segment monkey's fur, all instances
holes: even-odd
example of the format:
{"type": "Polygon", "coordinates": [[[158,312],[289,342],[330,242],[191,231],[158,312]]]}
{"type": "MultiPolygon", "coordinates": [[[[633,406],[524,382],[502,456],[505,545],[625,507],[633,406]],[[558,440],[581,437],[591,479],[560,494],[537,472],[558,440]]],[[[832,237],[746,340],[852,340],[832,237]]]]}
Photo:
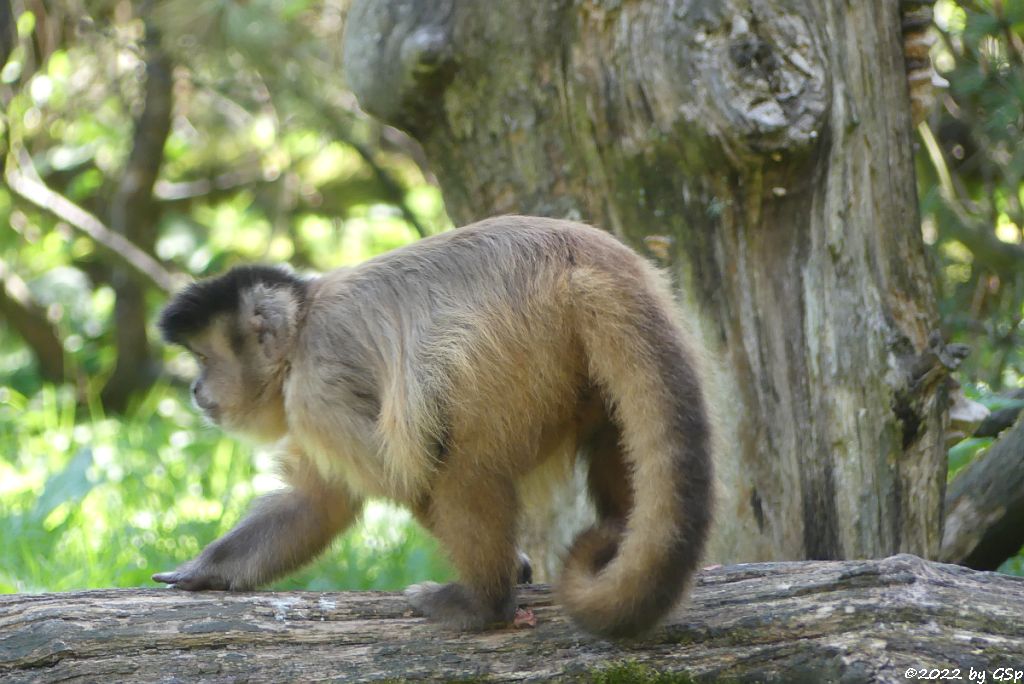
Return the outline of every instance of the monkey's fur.
{"type": "Polygon", "coordinates": [[[385,497],[404,504],[443,543],[460,578],[460,584],[420,584],[406,591],[415,609],[458,629],[476,629],[511,621],[516,607],[514,587],[519,567],[516,545],[524,477],[547,461],[586,458],[589,484],[600,522],[578,538],[567,555],[559,597],[582,628],[604,636],[630,636],[652,628],[674,605],[688,586],[705,544],[713,507],[710,429],[694,350],[674,315],[670,289],[656,269],[608,234],[582,224],[531,217],[502,217],[483,221],[394,251],[356,267],[306,279],[269,267],[244,267],[188,287],[164,309],[159,324],[165,338],[193,350],[203,370],[193,386],[196,405],[225,429],[280,442],[286,488],[261,500],[243,523],[177,570],[153,578],[186,589],[251,589],[294,569],[318,553],[359,514],[364,497],[385,497]]]}

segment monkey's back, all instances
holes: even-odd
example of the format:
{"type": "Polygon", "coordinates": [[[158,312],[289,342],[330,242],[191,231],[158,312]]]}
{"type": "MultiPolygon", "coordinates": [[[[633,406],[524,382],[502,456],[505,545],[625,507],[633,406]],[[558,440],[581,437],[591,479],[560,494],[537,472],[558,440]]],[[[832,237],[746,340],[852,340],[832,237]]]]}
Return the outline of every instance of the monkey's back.
{"type": "Polygon", "coordinates": [[[352,457],[319,457],[323,469],[337,464],[348,478],[357,477],[359,488],[408,502],[424,486],[447,443],[476,444],[496,459],[492,466],[521,472],[524,460],[543,460],[550,435],[564,433],[578,409],[579,397],[587,383],[586,362],[577,337],[572,282],[581,273],[595,273],[600,279],[623,280],[623,287],[636,287],[651,269],[640,257],[605,232],[576,222],[508,216],[489,219],[384,254],[356,267],[327,274],[312,285],[298,356],[308,367],[298,374],[308,383],[299,391],[287,392],[290,420],[307,420],[300,433],[324,436],[312,451],[325,452],[344,442],[352,457]],[[319,410],[325,403],[336,407],[332,413],[319,410]]]}

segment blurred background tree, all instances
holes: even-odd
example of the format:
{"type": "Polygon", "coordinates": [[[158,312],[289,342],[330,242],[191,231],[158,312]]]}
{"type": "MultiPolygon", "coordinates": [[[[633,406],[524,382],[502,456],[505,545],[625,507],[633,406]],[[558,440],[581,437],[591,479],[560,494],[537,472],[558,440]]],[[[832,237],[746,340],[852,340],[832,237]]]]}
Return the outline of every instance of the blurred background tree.
{"type": "Polygon", "coordinates": [[[973,349],[963,368],[964,377],[995,391],[1018,389],[1024,376],[1024,353],[1022,320],[1024,295],[1024,246],[1022,242],[1024,183],[1024,4],[1018,0],[965,1],[939,0],[934,11],[938,40],[932,55],[939,73],[948,82],[924,127],[918,162],[919,184],[925,240],[931,245],[940,271],[942,314],[952,335],[973,349]]]}
{"type": "MultiPolygon", "coordinates": [[[[0,577],[0,592],[145,584],[150,573],[185,560],[239,517],[254,490],[273,486],[268,457],[202,426],[189,408],[185,382],[192,370],[185,355],[160,346],[152,322],[168,291],[187,278],[211,275],[241,261],[291,262],[298,270],[323,270],[357,261],[449,227],[439,193],[417,162],[416,150],[402,133],[375,123],[360,112],[338,76],[338,40],[345,3],[265,0],[253,2],[13,2],[0,1],[4,62],[0,76],[5,187],[0,188],[0,398],[0,577]]],[[[397,509],[375,505],[362,525],[317,566],[289,580],[287,586],[397,588],[413,578],[447,573],[431,542],[397,509]]]]}
{"type": "MultiPolygon", "coordinates": [[[[0,592],[145,585],[150,574],[191,556],[236,520],[254,492],[273,486],[269,456],[203,427],[189,407],[185,381],[192,370],[186,356],[160,346],[151,323],[168,290],[186,278],[207,276],[241,261],[288,261],[301,271],[346,265],[450,227],[438,190],[416,145],[406,135],[364,116],[340,77],[340,45],[348,0],[172,0],[163,2],[0,0],[0,157],[6,182],[0,189],[0,530],[0,592]]],[[[947,333],[974,349],[959,376],[974,396],[1011,422],[1023,403],[1024,241],[1024,2],[938,0],[933,59],[947,83],[921,132],[917,163],[924,235],[934,254],[947,333]]],[[[323,560],[280,585],[289,587],[390,588],[448,572],[431,541],[399,510],[375,504],[360,527],[340,541],[323,560]]],[[[951,450],[951,472],[974,459],[993,439],[982,434],[951,450]]],[[[1003,568],[1021,572],[1020,557],[1003,568]]]]}
{"type": "MultiPolygon", "coordinates": [[[[979,522],[971,513],[962,518],[968,508],[983,506],[981,498],[996,498],[991,492],[966,494],[976,474],[997,467],[1010,479],[1010,469],[1024,462],[1020,426],[1011,434],[1005,431],[1019,419],[1024,402],[1024,210],[1024,3],[1019,0],[939,0],[935,3],[932,58],[942,86],[936,105],[920,128],[917,164],[923,235],[932,250],[938,276],[940,311],[950,338],[968,345],[972,351],[958,372],[967,394],[993,411],[977,430],[950,450],[950,479],[961,473],[965,476],[950,487],[943,557],[956,556],[958,528],[979,522]],[[1005,439],[1000,451],[985,454],[1002,431],[1005,439]],[[988,464],[978,457],[990,456],[988,464]],[[970,473],[967,465],[979,466],[970,473]]],[[[965,561],[975,567],[995,567],[1008,555],[1014,556],[1002,563],[1002,570],[1024,574],[1024,550],[1012,548],[1020,542],[997,541],[1000,531],[1024,529],[1024,511],[1013,505],[993,516],[999,520],[965,561]]]]}

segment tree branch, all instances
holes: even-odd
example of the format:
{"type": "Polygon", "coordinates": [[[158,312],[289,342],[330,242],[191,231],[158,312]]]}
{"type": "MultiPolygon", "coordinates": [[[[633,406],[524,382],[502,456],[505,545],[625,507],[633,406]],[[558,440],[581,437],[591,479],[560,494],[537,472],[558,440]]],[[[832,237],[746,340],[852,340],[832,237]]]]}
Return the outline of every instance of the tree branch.
{"type": "Polygon", "coordinates": [[[1020,420],[1013,429],[1005,433],[982,455],[962,470],[948,487],[945,502],[945,528],[939,559],[948,562],[955,562],[980,570],[993,570],[1020,550],[1024,544],[1024,420],[1020,420]]]}
{"type": "Polygon", "coordinates": [[[940,145],[925,122],[917,128],[939,180],[940,196],[944,201],[938,205],[936,212],[943,214],[945,219],[940,224],[946,235],[963,243],[980,262],[1005,276],[1012,276],[1019,272],[1024,261],[1024,248],[1018,245],[1001,241],[992,231],[972,220],[953,186],[953,181],[940,145]]]}
{"type": "Polygon", "coordinates": [[[19,197],[48,212],[94,240],[148,281],[167,293],[173,293],[184,279],[166,270],[158,261],[124,237],[112,231],[95,216],[48,187],[43,182],[24,173],[13,164],[8,164],[5,179],[9,188],[19,197]]]}
{"type": "Polygon", "coordinates": [[[49,382],[60,383],[65,379],[64,352],[60,339],[44,313],[34,302],[25,284],[17,275],[10,271],[4,261],[0,259],[0,317],[4,318],[32,351],[38,362],[40,375],[49,382]]]}
{"type": "Polygon", "coordinates": [[[534,611],[537,627],[455,635],[412,615],[402,595],[373,592],[190,593],[167,590],[122,590],[0,597],[0,678],[10,682],[53,682],[71,678],[94,681],[156,681],[165,679],[263,682],[329,680],[358,681],[382,680],[588,681],[604,670],[607,682],[687,675],[704,681],[907,682],[906,669],[961,668],[964,682],[969,671],[1005,667],[1024,669],[1024,580],[933,563],[906,554],[879,561],[808,562],[748,564],[702,571],[690,603],[648,637],[626,643],[612,643],[584,635],[570,622],[545,585],[522,588],[519,602],[534,611]]]}
{"type": "MultiPolygon", "coordinates": [[[[144,107],[135,124],[132,148],[116,192],[110,205],[110,225],[112,230],[145,249],[153,249],[160,209],[153,196],[153,188],[163,162],[164,148],[170,129],[173,106],[173,66],[169,56],[162,47],[159,33],[147,23],[145,40],[146,56],[146,75],[144,107]]],[[[112,275],[112,284],[116,295],[115,316],[115,341],[118,354],[114,370],[103,389],[101,397],[104,405],[115,410],[123,410],[132,394],[147,389],[156,376],[146,329],[146,309],[144,295],[133,273],[116,268],[112,275]]],[[[144,18],[149,3],[142,9],[144,18]]]]}
{"type": "Polygon", "coordinates": [[[1024,248],[1019,245],[1002,241],[989,229],[979,227],[965,215],[962,210],[947,204],[946,208],[949,212],[948,220],[941,223],[945,236],[958,240],[968,248],[979,263],[994,270],[1006,278],[1016,277],[1024,266],[1024,248]]]}
{"type": "MultiPolygon", "coordinates": [[[[1022,406],[1018,404],[994,410],[982,422],[974,432],[973,437],[997,437],[1004,430],[1012,426],[1022,411],[1022,406]]],[[[1017,389],[1006,393],[1003,398],[1011,401],[1024,403],[1024,389],[1017,389]]]]}
{"type": "Polygon", "coordinates": [[[228,171],[204,178],[187,181],[174,182],[168,181],[157,181],[153,190],[154,197],[162,202],[185,202],[198,198],[206,198],[216,192],[231,192],[264,181],[263,174],[259,168],[249,168],[228,171]]]}
{"type": "Polygon", "coordinates": [[[294,86],[299,97],[311,105],[322,120],[330,126],[331,132],[336,138],[353,147],[371,169],[387,198],[399,208],[403,217],[415,230],[421,238],[427,237],[429,233],[405,201],[405,188],[378,162],[374,153],[369,147],[354,140],[340,124],[337,115],[323,98],[299,86],[294,86]]]}
{"type": "Polygon", "coordinates": [[[421,238],[429,237],[429,233],[412,211],[405,199],[405,192],[400,183],[382,166],[378,163],[372,150],[367,146],[351,140],[345,140],[346,143],[352,146],[370,167],[378,181],[381,185],[386,195],[400,210],[404,219],[413,227],[421,238]]]}

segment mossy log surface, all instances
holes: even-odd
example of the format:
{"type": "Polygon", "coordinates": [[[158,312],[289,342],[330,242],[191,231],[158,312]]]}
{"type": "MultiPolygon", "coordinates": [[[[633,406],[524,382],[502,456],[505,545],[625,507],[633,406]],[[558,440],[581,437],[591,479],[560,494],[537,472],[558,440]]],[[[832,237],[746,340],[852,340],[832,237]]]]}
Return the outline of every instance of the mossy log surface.
{"type": "Polygon", "coordinates": [[[914,556],[902,555],[883,560],[744,564],[703,570],[690,601],[649,637],[629,643],[613,643],[584,635],[569,621],[547,586],[522,587],[521,604],[534,610],[537,627],[468,634],[450,634],[412,614],[400,594],[369,592],[188,593],[170,590],[108,590],[0,597],[0,680],[7,682],[99,681],[232,681],[265,682],[298,681],[451,680],[706,681],[907,682],[907,668],[959,671],[964,682],[972,671],[986,671],[990,682],[997,667],[1024,670],[1024,579],[924,561],[914,556]]]}

